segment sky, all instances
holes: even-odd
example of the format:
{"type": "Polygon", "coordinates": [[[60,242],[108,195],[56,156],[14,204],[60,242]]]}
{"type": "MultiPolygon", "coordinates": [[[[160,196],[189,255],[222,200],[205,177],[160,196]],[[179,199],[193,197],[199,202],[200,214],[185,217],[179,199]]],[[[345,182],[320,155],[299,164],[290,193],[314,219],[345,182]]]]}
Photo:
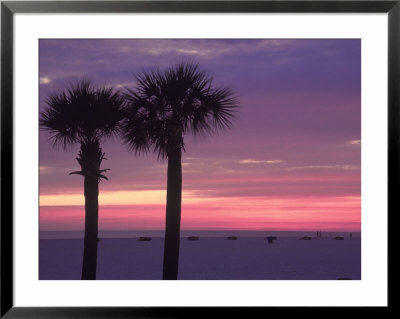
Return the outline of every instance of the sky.
{"type": "MultiPolygon", "coordinates": [[[[237,115],[230,130],[209,136],[185,136],[186,151],[183,155],[182,229],[211,230],[293,230],[316,231],[361,231],[361,41],[356,39],[236,39],[142,39],[102,39],[84,40],[62,39],[42,39],[39,43],[39,81],[40,111],[46,107],[46,98],[82,78],[88,79],[95,85],[113,86],[117,91],[135,87],[135,74],[157,67],[162,70],[180,62],[195,62],[213,77],[215,86],[231,88],[235,93],[239,105],[237,115]]],[[[99,230],[122,230],[165,229],[166,182],[167,164],[151,153],[138,158],[117,138],[102,141],[102,149],[107,155],[102,167],[111,169],[107,173],[109,180],[100,182],[99,211],[99,230]]],[[[84,224],[83,177],[69,173],[80,169],[76,159],[80,145],[75,145],[66,150],[54,146],[47,131],[39,131],[40,215],[40,231],[83,230],[84,224]]]]}

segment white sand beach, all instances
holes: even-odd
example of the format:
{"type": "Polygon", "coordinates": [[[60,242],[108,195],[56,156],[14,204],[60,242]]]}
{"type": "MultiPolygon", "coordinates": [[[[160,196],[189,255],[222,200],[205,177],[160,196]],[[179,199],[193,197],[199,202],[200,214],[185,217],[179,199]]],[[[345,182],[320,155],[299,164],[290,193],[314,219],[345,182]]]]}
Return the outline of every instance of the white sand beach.
{"type": "MultiPolygon", "coordinates": [[[[359,233],[350,238],[348,234],[343,235],[344,240],[335,240],[331,233],[319,238],[313,234],[311,240],[302,240],[299,234],[292,235],[275,233],[276,239],[270,244],[259,233],[252,237],[248,236],[242,237],[237,233],[233,232],[229,235],[236,235],[238,240],[228,240],[223,236],[218,237],[200,236],[198,240],[189,240],[185,237],[181,238],[179,271],[178,279],[183,280],[331,280],[344,279],[361,280],[361,239],[359,233]]],[[[139,241],[138,237],[132,238],[108,238],[104,235],[99,243],[97,275],[97,280],[162,280],[163,237],[152,237],[151,241],[139,241]]],[[[39,280],[79,280],[80,276],[83,250],[83,240],[79,238],[66,238],[62,239],[40,239],[39,260],[39,280]]]]}

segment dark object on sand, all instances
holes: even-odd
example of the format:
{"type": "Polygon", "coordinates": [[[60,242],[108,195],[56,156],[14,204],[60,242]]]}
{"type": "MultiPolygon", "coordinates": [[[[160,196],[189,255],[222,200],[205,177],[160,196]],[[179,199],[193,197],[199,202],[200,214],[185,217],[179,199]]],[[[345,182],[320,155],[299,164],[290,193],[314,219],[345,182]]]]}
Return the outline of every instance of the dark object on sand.
{"type": "Polygon", "coordinates": [[[333,238],[335,240],[344,240],[344,237],[338,236],[333,238]]]}
{"type": "Polygon", "coordinates": [[[275,236],[270,236],[266,237],[266,238],[268,242],[269,243],[273,243],[274,240],[277,240],[277,237],[275,236]]]}
{"type": "Polygon", "coordinates": [[[195,236],[190,236],[186,238],[188,239],[186,240],[194,240],[192,241],[196,240],[199,240],[199,237],[195,236]]]}
{"type": "Polygon", "coordinates": [[[237,240],[238,239],[237,236],[229,236],[225,239],[230,240],[237,240]]]}
{"type": "Polygon", "coordinates": [[[153,239],[150,237],[139,237],[139,239],[137,240],[142,241],[150,241],[153,239]]]}
{"type": "Polygon", "coordinates": [[[342,277],[338,278],[336,279],[338,280],[352,280],[352,278],[342,277]]]}
{"type": "Polygon", "coordinates": [[[300,239],[305,240],[312,240],[312,237],[308,236],[303,236],[305,237],[301,237],[300,239]]]}

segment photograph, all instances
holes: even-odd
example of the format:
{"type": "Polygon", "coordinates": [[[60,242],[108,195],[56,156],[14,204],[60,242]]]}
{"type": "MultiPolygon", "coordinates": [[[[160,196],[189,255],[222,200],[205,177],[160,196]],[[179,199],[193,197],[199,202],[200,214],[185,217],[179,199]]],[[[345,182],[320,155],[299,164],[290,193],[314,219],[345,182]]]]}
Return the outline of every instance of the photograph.
{"type": "Polygon", "coordinates": [[[153,39],[101,38],[95,39],[43,38],[38,40],[39,76],[38,134],[39,138],[39,251],[38,280],[47,280],[361,280],[361,38],[234,39],[176,38],[153,39]]]}

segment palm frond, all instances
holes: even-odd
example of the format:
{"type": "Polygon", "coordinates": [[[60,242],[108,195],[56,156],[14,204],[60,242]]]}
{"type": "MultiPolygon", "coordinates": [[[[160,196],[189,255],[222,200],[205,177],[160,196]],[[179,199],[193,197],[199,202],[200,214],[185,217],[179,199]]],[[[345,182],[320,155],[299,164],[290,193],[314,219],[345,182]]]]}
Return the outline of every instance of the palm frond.
{"type": "Polygon", "coordinates": [[[235,114],[235,110],[238,105],[233,93],[229,88],[213,88],[213,78],[205,72],[200,70],[197,63],[181,63],[168,69],[163,72],[158,69],[153,69],[147,72],[140,73],[136,78],[137,84],[136,89],[127,89],[123,95],[127,103],[128,114],[122,128],[124,141],[130,149],[138,153],[146,152],[152,147],[161,159],[167,157],[168,149],[172,144],[177,143],[184,150],[184,135],[188,132],[195,134],[210,134],[216,131],[231,127],[235,114]]]}
{"type": "Polygon", "coordinates": [[[64,148],[73,143],[79,143],[85,139],[109,137],[119,133],[120,127],[120,123],[125,116],[124,100],[120,93],[115,91],[110,87],[93,87],[88,80],[81,80],[76,83],[71,85],[62,92],[50,95],[46,100],[47,107],[40,115],[40,125],[41,129],[48,131],[55,145],[62,145],[64,148]]]}

